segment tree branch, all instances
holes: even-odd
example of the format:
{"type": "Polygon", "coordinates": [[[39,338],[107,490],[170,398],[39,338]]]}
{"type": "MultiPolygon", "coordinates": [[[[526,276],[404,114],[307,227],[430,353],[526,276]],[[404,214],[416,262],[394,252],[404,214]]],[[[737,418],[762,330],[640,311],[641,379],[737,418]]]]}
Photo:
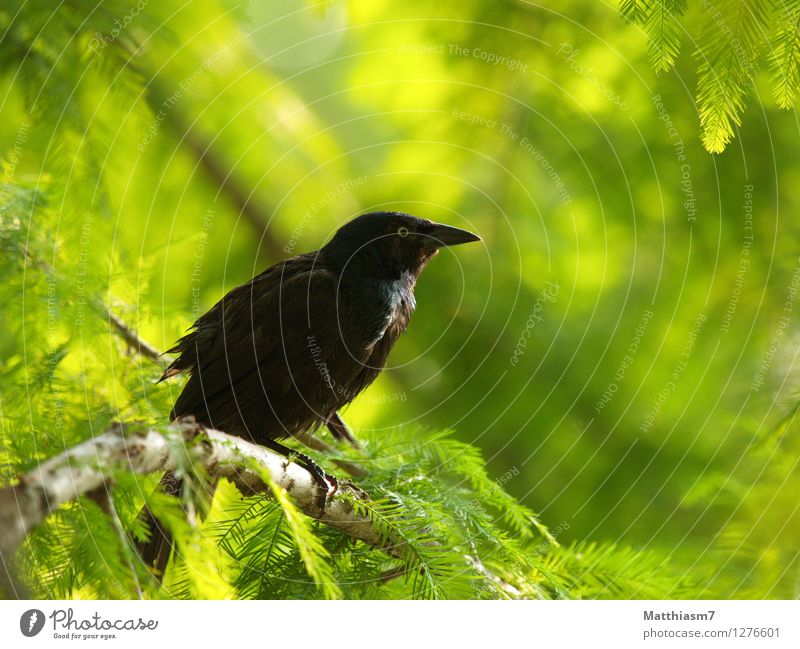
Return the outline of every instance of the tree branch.
{"type": "Polygon", "coordinates": [[[160,79],[154,76],[149,79],[146,99],[154,114],[164,114],[166,124],[170,127],[182,146],[192,154],[221,192],[225,194],[259,237],[259,247],[272,262],[285,258],[286,254],[269,227],[271,220],[271,206],[263,205],[245,186],[233,172],[232,166],[224,160],[213,141],[203,135],[197,125],[184,118],[176,107],[169,102],[169,94],[165,91],[160,79]]]}
{"type": "Polygon", "coordinates": [[[160,353],[152,345],[140,338],[137,332],[132,329],[123,321],[118,317],[112,313],[110,309],[103,307],[107,314],[109,322],[124,340],[130,348],[142,356],[160,365],[163,365],[163,360],[160,353]]]}
{"type": "MultiPolygon", "coordinates": [[[[165,364],[159,351],[139,336],[137,332],[98,301],[98,305],[105,311],[110,324],[128,345],[129,349],[152,361],[163,368],[165,364]]],[[[337,453],[336,449],[317,437],[310,430],[292,435],[293,437],[312,450],[320,451],[334,457],[337,453]]],[[[364,468],[353,462],[337,458],[332,458],[333,463],[353,477],[364,477],[367,473],[364,468]]]]}
{"type": "MultiPolygon", "coordinates": [[[[177,468],[172,451],[176,446],[163,434],[151,428],[127,433],[121,424],[108,431],[40,464],[38,468],[20,477],[19,484],[0,489],[0,560],[14,551],[32,530],[61,505],[98,488],[107,482],[116,470],[125,469],[143,475],[177,468]]],[[[185,444],[192,461],[200,463],[212,475],[229,479],[244,493],[269,493],[262,471],[287,492],[304,513],[354,538],[398,556],[402,555],[402,544],[386,537],[369,517],[358,512],[352,501],[364,498],[363,492],[350,485],[341,483],[337,492],[328,498],[324,506],[320,507],[320,487],[306,469],[265,448],[242,439],[184,420],[170,425],[167,434],[174,433],[185,444]]]]}
{"type": "Polygon", "coordinates": [[[310,431],[305,431],[301,433],[293,433],[292,436],[310,449],[321,452],[327,455],[332,456],[330,460],[340,468],[348,473],[353,477],[357,478],[366,476],[368,472],[362,466],[350,461],[341,459],[334,457],[337,453],[336,448],[328,444],[316,436],[310,431]]]}

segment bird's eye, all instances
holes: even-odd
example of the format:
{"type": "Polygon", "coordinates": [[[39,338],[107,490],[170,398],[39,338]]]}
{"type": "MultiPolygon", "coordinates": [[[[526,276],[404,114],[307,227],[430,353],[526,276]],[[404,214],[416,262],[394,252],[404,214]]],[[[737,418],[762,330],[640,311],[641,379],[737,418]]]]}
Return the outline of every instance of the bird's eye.
{"type": "Polygon", "coordinates": [[[406,237],[409,233],[408,227],[402,226],[397,230],[397,234],[401,237],[406,237]]]}

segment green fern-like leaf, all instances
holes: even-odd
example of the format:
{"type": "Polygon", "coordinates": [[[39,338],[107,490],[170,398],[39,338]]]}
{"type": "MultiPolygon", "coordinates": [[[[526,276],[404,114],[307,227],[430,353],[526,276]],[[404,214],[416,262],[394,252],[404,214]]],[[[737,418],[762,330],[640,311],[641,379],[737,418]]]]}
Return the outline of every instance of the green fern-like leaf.
{"type": "Polygon", "coordinates": [[[687,8],[687,0],[621,0],[620,5],[620,12],[627,22],[642,26],[648,38],[648,58],[652,68],[658,73],[667,71],[673,67],[680,50],[683,28],[680,20],[687,8]]]}
{"type": "Polygon", "coordinates": [[[775,33],[769,58],[770,66],[772,70],[775,86],[773,91],[776,102],[781,108],[788,109],[793,106],[800,86],[800,2],[796,0],[784,0],[777,3],[778,16],[775,33]]]}
{"type": "Polygon", "coordinates": [[[325,597],[329,599],[337,599],[342,597],[341,591],[335,580],[332,568],[330,564],[330,554],[312,528],[312,523],[293,503],[284,489],[275,483],[267,472],[254,465],[259,470],[265,482],[269,485],[271,493],[279,505],[285,518],[288,531],[296,547],[308,574],[320,589],[325,597]]]}
{"type": "Polygon", "coordinates": [[[650,64],[657,73],[665,72],[671,69],[674,65],[680,50],[683,29],[679,18],[685,13],[687,6],[687,0],[656,0],[649,3],[644,26],[648,36],[648,56],[650,64]]]}
{"type": "Polygon", "coordinates": [[[646,553],[627,548],[619,548],[612,544],[592,543],[576,543],[567,547],[552,548],[545,554],[543,573],[559,587],[558,596],[599,599],[647,599],[680,598],[694,592],[681,575],[666,568],[662,557],[654,553],[646,553]]]}
{"type": "Polygon", "coordinates": [[[705,28],[701,36],[695,56],[699,63],[698,73],[697,100],[702,130],[702,141],[707,150],[716,153],[722,152],[734,136],[734,127],[741,125],[741,116],[745,107],[745,100],[757,70],[759,52],[764,41],[770,14],[770,8],[767,0],[725,0],[706,5],[707,16],[705,28]]]}
{"type": "Polygon", "coordinates": [[[399,552],[403,567],[402,573],[411,583],[411,594],[414,599],[430,599],[461,598],[473,595],[470,585],[472,571],[467,568],[462,555],[435,533],[435,528],[428,517],[413,514],[413,510],[403,506],[396,499],[354,503],[361,514],[370,516],[384,536],[384,542],[395,552],[399,552]]]}
{"type": "Polygon", "coordinates": [[[634,24],[643,24],[647,15],[649,2],[646,0],[621,0],[620,5],[620,12],[627,21],[634,24]]]}

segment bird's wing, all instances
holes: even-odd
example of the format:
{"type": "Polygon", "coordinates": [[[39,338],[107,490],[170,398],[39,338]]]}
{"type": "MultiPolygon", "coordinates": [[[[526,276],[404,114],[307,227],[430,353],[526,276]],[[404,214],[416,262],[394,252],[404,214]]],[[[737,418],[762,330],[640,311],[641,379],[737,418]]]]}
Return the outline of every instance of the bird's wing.
{"type": "Polygon", "coordinates": [[[226,332],[233,332],[255,314],[258,305],[269,305],[284,278],[311,271],[314,267],[313,256],[303,255],[272,266],[246,283],[231,290],[210,309],[193,323],[188,333],[179,339],[166,353],[179,354],[170,364],[160,379],[164,380],[181,373],[191,372],[201,366],[201,361],[210,361],[215,353],[225,349],[219,345],[226,336],[226,332]]]}
{"type": "MultiPolygon", "coordinates": [[[[180,355],[173,365],[189,370],[192,376],[175,404],[173,416],[193,414],[216,425],[237,421],[250,407],[266,410],[265,399],[274,400],[290,394],[293,388],[301,395],[297,400],[317,404],[326,400],[320,390],[329,390],[314,352],[314,331],[331,329],[319,326],[336,320],[336,278],[309,255],[296,258],[272,267],[246,284],[233,290],[197,322],[192,333],[176,345],[180,355]]],[[[326,349],[329,353],[336,344],[336,340],[325,340],[326,349]]]]}

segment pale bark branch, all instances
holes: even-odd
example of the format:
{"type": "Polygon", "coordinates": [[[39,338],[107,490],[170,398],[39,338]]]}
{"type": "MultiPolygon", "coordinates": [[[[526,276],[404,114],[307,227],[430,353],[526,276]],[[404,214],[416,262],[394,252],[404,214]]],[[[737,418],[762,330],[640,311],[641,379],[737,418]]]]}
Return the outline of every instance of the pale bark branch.
{"type": "MultiPolygon", "coordinates": [[[[128,345],[131,350],[152,361],[163,368],[164,364],[161,352],[140,337],[138,333],[108,309],[103,307],[112,326],[128,345]]],[[[337,454],[336,449],[317,437],[310,431],[303,432],[291,435],[296,439],[309,448],[333,456],[337,454]]],[[[354,477],[364,477],[367,473],[364,468],[353,462],[346,460],[334,458],[333,463],[354,477]]]]}
{"type": "Polygon", "coordinates": [[[22,543],[28,534],[59,506],[106,484],[116,470],[125,469],[140,474],[155,473],[177,468],[172,449],[182,440],[191,460],[200,464],[212,475],[229,479],[244,493],[270,492],[261,471],[267,473],[275,484],[287,491],[302,512],[350,536],[398,556],[402,555],[402,545],[386,539],[370,517],[358,512],[352,501],[365,497],[359,489],[342,482],[321,508],[320,487],[306,469],[267,449],[237,437],[184,421],[171,424],[168,432],[175,433],[177,440],[172,442],[153,428],[126,433],[122,426],[118,426],[42,463],[35,469],[21,476],[17,485],[0,488],[0,558],[7,557],[22,543]]]}

